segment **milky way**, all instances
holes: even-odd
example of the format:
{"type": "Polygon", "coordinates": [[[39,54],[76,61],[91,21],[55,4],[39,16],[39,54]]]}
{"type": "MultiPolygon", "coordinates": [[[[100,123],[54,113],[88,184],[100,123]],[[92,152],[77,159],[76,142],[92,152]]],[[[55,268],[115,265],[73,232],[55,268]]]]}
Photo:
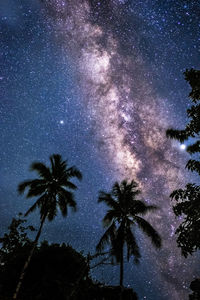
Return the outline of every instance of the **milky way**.
{"type": "Polygon", "coordinates": [[[83,99],[91,124],[99,153],[104,159],[108,167],[112,169],[119,180],[124,178],[137,180],[147,201],[157,204],[160,209],[155,215],[149,217],[152,224],[156,227],[163,237],[163,248],[159,253],[148,249],[148,242],[145,250],[152,258],[154,265],[154,276],[161,278],[164,293],[167,299],[181,300],[187,298],[188,291],[184,291],[184,280],[188,283],[192,277],[193,271],[192,262],[185,264],[176,245],[174,231],[177,225],[172,212],[169,197],[170,192],[184,183],[185,175],[181,166],[182,157],[174,147],[171,141],[166,139],[165,131],[173,124],[173,117],[168,113],[167,105],[162,98],[154,92],[153,81],[151,72],[146,65],[142,55],[137,48],[138,33],[136,27],[131,33],[132,39],[136,41],[132,49],[126,52],[126,44],[122,45],[120,34],[116,34],[113,29],[118,18],[118,13],[123,10],[123,1],[111,1],[105,8],[109,10],[105,16],[100,14],[97,5],[92,5],[87,1],[80,1],[76,0],[66,1],[60,0],[56,1],[47,1],[45,7],[53,16],[52,21],[58,39],[62,41],[63,50],[76,62],[78,82],[83,95],[83,99]]]}

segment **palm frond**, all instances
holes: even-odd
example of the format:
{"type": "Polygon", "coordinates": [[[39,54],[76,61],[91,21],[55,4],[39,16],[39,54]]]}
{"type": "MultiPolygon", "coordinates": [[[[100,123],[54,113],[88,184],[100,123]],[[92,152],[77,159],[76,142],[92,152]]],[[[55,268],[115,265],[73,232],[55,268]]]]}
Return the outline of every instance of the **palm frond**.
{"type": "Polygon", "coordinates": [[[133,180],[130,182],[131,190],[134,190],[138,188],[138,183],[135,181],[133,180]]]}
{"type": "Polygon", "coordinates": [[[82,174],[75,166],[71,166],[73,167],[68,168],[66,172],[68,177],[71,178],[71,177],[75,177],[80,180],[82,180],[82,174]]]}
{"type": "Polygon", "coordinates": [[[51,173],[48,167],[44,166],[46,165],[40,162],[35,162],[31,164],[30,169],[32,171],[36,171],[39,175],[42,178],[46,180],[51,180],[52,176],[51,177],[51,173]]]}
{"type": "Polygon", "coordinates": [[[28,214],[29,216],[29,213],[33,212],[37,207],[41,207],[45,205],[47,200],[47,196],[48,195],[44,194],[28,209],[28,210],[25,214],[25,218],[28,214]]]}
{"type": "Polygon", "coordinates": [[[138,194],[142,192],[138,189],[137,190],[138,186],[137,181],[136,183],[133,179],[129,184],[127,180],[123,180],[120,184],[120,188],[121,192],[128,194],[134,193],[138,194]]]}
{"type": "Polygon", "coordinates": [[[111,252],[114,257],[115,257],[117,262],[119,263],[121,259],[122,250],[124,246],[125,238],[125,226],[124,222],[122,222],[116,231],[115,237],[112,239],[111,244],[112,247],[111,252]]]}
{"type": "Polygon", "coordinates": [[[50,206],[49,204],[47,215],[48,220],[51,221],[56,217],[57,213],[57,205],[56,201],[52,201],[51,204],[50,206]]]}
{"type": "Polygon", "coordinates": [[[134,261],[135,263],[139,263],[139,260],[141,256],[140,254],[140,250],[134,235],[131,230],[129,226],[127,229],[126,227],[126,233],[125,238],[127,246],[127,260],[129,261],[131,255],[135,256],[134,257],[134,261]]]}
{"type": "Polygon", "coordinates": [[[133,216],[139,214],[145,214],[151,211],[153,211],[157,209],[157,206],[153,205],[146,205],[146,203],[144,201],[140,200],[134,200],[130,202],[130,212],[133,216]]]}
{"type": "Polygon", "coordinates": [[[125,192],[130,186],[128,183],[128,181],[126,179],[124,180],[120,183],[120,188],[122,192],[125,192]]]}
{"type": "Polygon", "coordinates": [[[115,197],[116,198],[120,198],[121,194],[121,191],[120,186],[118,182],[116,182],[113,186],[111,191],[111,195],[115,197]]]}
{"type": "Polygon", "coordinates": [[[61,212],[64,217],[66,217],[68,212],[66,200],[65,202],[65,199],[61,193],[58,195],[58,204],[61,212]]]}
{"type": "Polygon", "coordinates": [[[51,165],[51,173],[54,174],[55,168],[54,160],[53,155],[49,157],[51,165]]]}
{"type": "Polygon", "coordinates": [[[138,190],[132,190],[130,193],[130,197],[131,199],[135,199],[136,197],[137,196],[142,193],[141,192],[138,188],[138,190]]]}
{"type": "Polygon", "coordinates": [[[27,194],[26,197],[29,198],[33,197],[38,196],[46,192],[46,186],[42,185],[37,185],[31,184],[31,185],[27,194]]]}
{"type": "Polygon", "coordinates": [[[129,184],[127,180],[123,180],[119,186],[121,192],[117,198],[118,198],[118,202],[124,207],[126,207],[127,209],[131,202],[135,200],[136,196],[138,196],[141,192],[138,188],[137,190],[138,185],[133,179],[129,184]]]}
{"type": "Polygon", "coordinates": [[[65,200],[66,205],[68,205],[74,210],[72,211],[76,211],[77,206],[76,203],[76,202],[74,198],[74,194],[72,192],[68,191],[63,188],[60,188],[58,194],[62,196],[63,200],[64,202],[65,200]]]}
{"type": "Polygon", "coordinates": [[[67,176],[64,176],[60,182],[60,184],[68,188],[73,190],[77,189],[77,186],[73,183],[68,180],[67,176]]]}
{"type": "Polygon", "coordinates": [[[104,227],[108,227],[114,219],[120,217],[120,213],[121,214],[119,211],[112,209],[110,211],[109,209],[103,219],[103,223],[104,227]]]}
{"type": "Polygon", "coordinates": [[[55,168],[59,166],[63,162],[62,158],[60,154],[54,154],[50,156],[50,161],[51,159],[54,163],[53,164],[55,168]]]}
{"type": "Polygon", "coordinates": [[[30,186],[33,180],[27,180],[23,182],[18,185],[18,192],[19,194],[23,194],[26,188],[30,186]]]}
{"type": "Polygon", "coordinates": [[[112,242],[115,238],[116,232],[116,226],[114,222],[111,225],[105,232],[101,238],[99,242],[96,247],[96,251],[99,252],[103,251],[103,250],[107,244],[112,243],[112,242]]]}
{"type": "Polygon", "coordinates": [[[105,202],[110,208],[118,210],[119,208],[119,206],[117,202],[112,198],[111,194],[107,193],[103,191],[101,191],[99,192],[98,203],[103,202],[105,202]]]}
{"type": "Polygon", "coordinates": [[[62,160],[62,159],[61,155],[57,154],[52,154],[54,155],[50,156],[51,166],[52,174],[53,178],[59,179],[66,173],[67,165],[67,161],[62,160]]]}
{"type": "Polygon", "coordinates": [[[138,225],[147,236],[151,238],[153,244],[156,248],[160,248],[161,246],[161,238],[157,231],[151,226],[149,222],[148,222],[142,218],[138,216],[135,216],[134,219],[137,223],[138,225]]]}

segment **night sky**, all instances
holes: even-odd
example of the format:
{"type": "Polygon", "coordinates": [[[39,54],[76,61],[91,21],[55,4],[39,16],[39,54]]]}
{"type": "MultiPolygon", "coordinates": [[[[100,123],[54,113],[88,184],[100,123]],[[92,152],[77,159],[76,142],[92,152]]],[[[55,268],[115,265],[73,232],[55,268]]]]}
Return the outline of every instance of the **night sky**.
{"type": "MultiPolygon", "coordinates": [[[[47,239],[51,242],[69,242],[75,249],[93,253],[103,231],[101,221],[107,207],[97,203],[99,189],[109,191],[115,180],[134,179],[139,183],[145,201],[156,204],[160,209],[151,215],[147,218],[160,233],[163,239],[163,248],[158,251],[153,249],[147,237],[136,232],[142,255],[141,263],[138,267],[131,262],[125,268],[125,284],[134,288],[140,299],[157,300],[181,300],[188,299],[188,287],[194,276],[199,274],[196,255],[186,259],[182,257],[176,243],[174,232],[178,224],[172,211],[169,195],[175,188],[183,187],[186,182],[195,180],[184,167],[188,157],[180,143],[166,139],[165,130],[170,127],[185,128],[189,88],[184,79],[183,73],[186,68],[200,69],[200,1],[112,0],[108,1],[54,0],[43,1],[35,0],[1,0],[0,7],[1,58],[0,85],[1,154],[0,159],[0,234],[4,233],[12,218],[19,212],[24,212],[33,202],[17,195],[17,185],[23,180],[36,177],[28,170],[31,162],[38,160],[48,164],[48,159],[51,154],[58,153],[72,165],[76,165],[83,172],[83,179],[76,193],[78,212],[63,219],[59,214],[53,222],[45,224],[41,239],[47,239]]],[[[119,284],[119,268],[110,266],[95,271],[93,277],[108,284],[119,284]]],[[[35,227],[39,224],[39,213],[35,212],[29,219],[35,227]]]]}

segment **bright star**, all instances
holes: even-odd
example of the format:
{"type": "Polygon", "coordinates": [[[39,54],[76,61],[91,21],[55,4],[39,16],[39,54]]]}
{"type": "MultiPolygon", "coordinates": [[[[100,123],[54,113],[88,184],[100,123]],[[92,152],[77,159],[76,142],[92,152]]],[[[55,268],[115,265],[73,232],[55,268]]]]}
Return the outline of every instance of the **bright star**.
{"type": "Polygon", "coordinates": [[[185,144],[181,144],[180,147],[181,150],[185,150],[186,149],[186,145],[185,144]]]}
{"type": "Polygon", "coordinates": [[[64,124],[64,121],[62,120],[61,119],[59,123],[62,125],[64,124]]]}

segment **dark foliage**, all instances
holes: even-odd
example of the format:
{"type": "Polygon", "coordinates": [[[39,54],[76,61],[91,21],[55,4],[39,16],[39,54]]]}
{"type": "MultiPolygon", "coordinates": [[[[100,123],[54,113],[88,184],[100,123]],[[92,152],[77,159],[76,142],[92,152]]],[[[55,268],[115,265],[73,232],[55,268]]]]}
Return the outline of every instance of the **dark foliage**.
{"type": "MultiPolygon", "coordinates": [[[[119,299],[120,291],[120,287],[107,287],[99,283],[93,283],[89,276],[89,265],[86,258],[82,254],[77,252],[70,246],[63,244],[53,244],[49,245],[45,240],[40,247],[36,248],[25,277],[24,282],[19,294],[20,300],[53,300],[57,299],[62,300],[102,300],[119,299]]],[[[9,233],[4,235],[1,239],[2,245],[0,252],[1,265],[0,270],[0,300],[11,300],[16,284],[18,278],[25,259],[29,253],[32,242],[27,235],[28,229],[33,230],[32,226],[22,226],[27,221],[20,218],[18,219],[13,219],[9,229],[9,233]]],[[[132,289],[125,289],[123,293],[123,299],[130,300],[137,300],[137,296],[132,289]]]]}
{"type": "Polygon", "coordinates": [[[193,294],[189,295],[189,299],[192,300],[199,300],[200,298],[200,279],[196,279],[192,281],[190,285],[190,288],[193,292],[193,294]]]}
{"type": "Polygon", "coordinates": [[[27,220],[23,218],[21,213],[18,218],[13,218],[11,223],[9,227],[8,226],[9,232],[5,233],[3,237],[0,237],[0,242],[1,246],[0,253],[0,260],[1,266],[5,265],[5,264],[9,263],[10,258],[15,259],[15,255],[20,251],[21,251],[26,248],[27,249],[31,247],[32,246],[32,242],[28,237],[27,232],[31,232],[35,231],[35,229],[32,225],[25,226],[27,220]]]}
{"type": "MultiPolygon", "coordinates": [[[[177,242],[182,251],[182,254],[186,257],[199,249],[200,249],[200,185],[190,183],[186,185],[185,189],[181,189],[173,191],[170,197],[177,202],[173,207],[175,215],[183,217],[183,221],[176,231],[177,236],[178,234],[177,242]]],[[[193,143],[187,147],[187,152],[195,157],[187,162],[186,167],[187,169],[200,175],[200,103],[200,71],[192,69],[190,70],[186,70],[185,74],[185,78],[189,83],[192,89],[189,95],[191,103],[190,102],[191,107],[187,109],[187,113],[189,120],[188,124],[186,125],[185,129],[181,130],[171,129],[167,130],[167,136],[174,139],[178,140],[181,142],[187,141],[190,137],[193,141],[193,143]]]]}
{"type": "Polygon", "coordinates": [[[178,202],[173,208],[174,212],[176,216],[184,216],[184,220],[179,226],[176,231],[177,236],[178,234],[177,242],[179,247],[181,247],[182,253],[185,257],[197,250],[200,249],[200,186],[193,184],[187,184],[184,190],[180,189],[175,191],[171,194],[171,198],[173,198],[178,202]]]}
{"type": "Polygon", "coordinates": [[[122,294],[120,286],[105,286],[101,284],[94,284],[90,289],[89,293],[89,297],[88,300],[90,299],[93,300],[117,300],[138,300],[137,294],[131,289],[129,288],[124,288],[122,294]]]}
{"type": "MultiPolygon", "coordinates": [[[[24,280],[24,283],[20,291],[19,299],[24,300],[36,300],[34,299],[43,300],[53,300],[57,299],[62,300],[68,299],[73,291],[73,297],[70,299],[85,299],[83,298],[79,298],[79,293],[84,294],[91,283],[91,281],[88,277],[88,266],[84,257],[70,246],[54,244],[50,245],[44,242],[40,247],[36,249],[31,261],[24,280]],[[76,280],[81,276],[80,280],[76,280]]],[[[11,297],[14,291],[18,277],[24,262],[24,259],[28,253],[28,249],[23,247],[20,251],[16,251],[13,260],[10,256],[9,264],[8,262],[0,271],[1,295],[7,297],[11,297]]]]}

